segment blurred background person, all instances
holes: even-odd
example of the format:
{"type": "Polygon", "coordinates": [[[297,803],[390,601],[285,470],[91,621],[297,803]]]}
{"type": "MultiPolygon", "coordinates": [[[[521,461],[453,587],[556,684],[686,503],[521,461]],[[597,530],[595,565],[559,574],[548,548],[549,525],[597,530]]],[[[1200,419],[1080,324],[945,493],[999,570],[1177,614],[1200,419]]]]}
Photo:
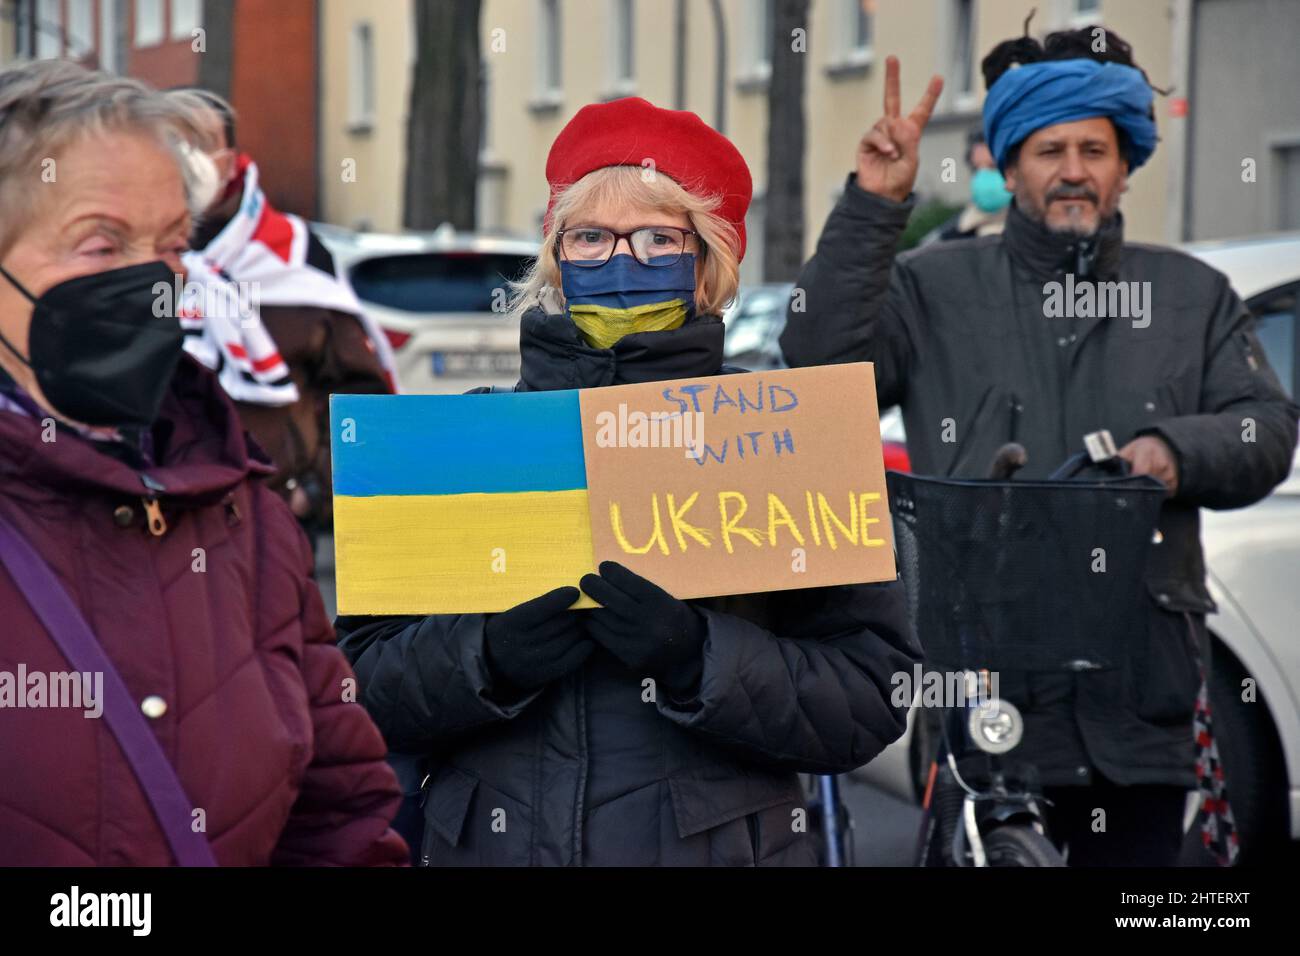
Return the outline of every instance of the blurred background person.
{"type": "MultiPolygon", "coordinates": [[[[299,401],[300,394],[262,319],[249,289],[241,296],[240,287],[192,250],[181,255],[185,282],[176,299],[181,303],[178,315],[183,332],[185,350],[217,373],[221,385],[239,408],[247,426],[253,420],[261,433],[275,420],[275,410],[281,410],[281,427],[287,429],[291,406],[299,401]]],[[[181,146],[192,215],[201,215],[212,204],[220,188],[217,163],[201,148],[185,140],[181,146]]],[[[188,106],[200,116],[209,108],[201,97],[191,96],[188,106]]],[[[262,435],[267,447],[279,447],[274,435],[262,435]]]]}
{"type": "Polygon", "coordinates": [[[968,136],[965,159],[970,193],[970,200],[956,215],[927,234],[918,245],[923,246],[935,241],[958,239],[999,234],[1005,226],[1006,213],[1013,197],[1006,187],[1005,180],[985,142],[983,130],[973,130],[968,136]]]}
{"type": "Polygon", "coordinates": [[[241,402],[241,412],[250,430],[271,456],[278,470],[272,484],[286,495],[294,512],[312,533],[331,522],[331,474],[328,435],[328,395],[333,392],[387,393],[396,390],[392,352],[388,340],[335,271],[332,256],[301,218],[275,210],[260,187],[256,161],[237,147],[235,113],[228,102],[207,90],[179,89],[168,94],[202,101],[201,120],[216,181],[211,202],[196,219],[191,244],[209,270],[247,293],[276,346],[276,354],[262,357],[262,371],[283,361],[300,398],[288,406],[254,401],[241,402]]]}

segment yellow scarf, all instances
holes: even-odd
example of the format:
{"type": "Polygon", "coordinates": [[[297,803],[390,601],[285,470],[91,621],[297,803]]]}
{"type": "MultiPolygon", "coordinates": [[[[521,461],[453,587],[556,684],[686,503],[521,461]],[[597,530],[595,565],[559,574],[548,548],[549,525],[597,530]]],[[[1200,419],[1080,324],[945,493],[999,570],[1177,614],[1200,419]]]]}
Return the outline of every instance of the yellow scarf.
{"type": "Polygon", "coordinates": [[[589,344],[597,349],[609,349],[625,335],[639,332],[672,330],[682,326],[687,316],[687,309],[684,301],[680,298],[661,303],[652,303],[631,308],[623,309],[591,304],[571,304],[568,310],[571,318],[589,344]]]}

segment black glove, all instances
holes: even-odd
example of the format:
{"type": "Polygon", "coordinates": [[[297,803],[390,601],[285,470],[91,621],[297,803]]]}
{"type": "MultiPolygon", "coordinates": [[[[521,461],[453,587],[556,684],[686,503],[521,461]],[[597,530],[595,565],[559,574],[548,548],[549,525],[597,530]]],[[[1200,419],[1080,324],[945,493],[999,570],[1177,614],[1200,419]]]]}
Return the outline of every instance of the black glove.
{"type": "Polygon", "coordinates": [[[703,666],[703,650],[707,629],[706,622],[699,612],[646,579],[617,563],[608,561],[600,564],[600,575],[588,574],[580,580],[581,590],[603,606],[587,613],[587,634],[632,670],[662,680],[671,690],[685,692],[698,684],[703,666]]]}
{"type": "Polygon", "coordinates": [[[567,609],[581,596],[577,588],[566,585],[500,613],[488,615],[485,627],[485,646],[489,668],[500,677],[505,691],[529,691],[543,686],[566,675],[582,665],[595,646],[584,634],[580,615],[567,609]]]}

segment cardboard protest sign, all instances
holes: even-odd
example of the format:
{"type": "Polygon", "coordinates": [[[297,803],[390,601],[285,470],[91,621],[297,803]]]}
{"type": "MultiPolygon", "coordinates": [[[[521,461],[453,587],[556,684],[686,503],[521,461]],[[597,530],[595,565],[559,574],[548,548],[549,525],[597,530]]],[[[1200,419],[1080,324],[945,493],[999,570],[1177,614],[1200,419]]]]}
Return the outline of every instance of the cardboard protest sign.
{"type": "Polygon", "coordinates": [[[616,560],[681,598],[755,592],[894,579],[895,569],[872,366],[853,364],[582,390],[580,397],[593,546],[596,561],[616,560]]]}
{"type": "Polygon", "coordinates": [[[341,615],[499,612],[562,585],[574,585],[603,560],[617,560],[682,598],[893,579],[895,575],[872,368],[857,364],[568,391],[450,396],[335,395],[331,398],[337,590],[341,615]]]}

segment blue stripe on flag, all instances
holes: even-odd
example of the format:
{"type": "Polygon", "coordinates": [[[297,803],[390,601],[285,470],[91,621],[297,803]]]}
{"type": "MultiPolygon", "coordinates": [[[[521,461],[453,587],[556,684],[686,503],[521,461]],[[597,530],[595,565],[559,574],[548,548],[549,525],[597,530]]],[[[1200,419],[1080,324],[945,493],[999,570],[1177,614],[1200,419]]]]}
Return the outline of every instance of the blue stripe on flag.
{"type": "Polygon", "coordinates": [[[331,395],[331,440],[335,494],[357,496],[556,491],[587,488],[577,389],[541,392],[462,395],[331,395]]]}

